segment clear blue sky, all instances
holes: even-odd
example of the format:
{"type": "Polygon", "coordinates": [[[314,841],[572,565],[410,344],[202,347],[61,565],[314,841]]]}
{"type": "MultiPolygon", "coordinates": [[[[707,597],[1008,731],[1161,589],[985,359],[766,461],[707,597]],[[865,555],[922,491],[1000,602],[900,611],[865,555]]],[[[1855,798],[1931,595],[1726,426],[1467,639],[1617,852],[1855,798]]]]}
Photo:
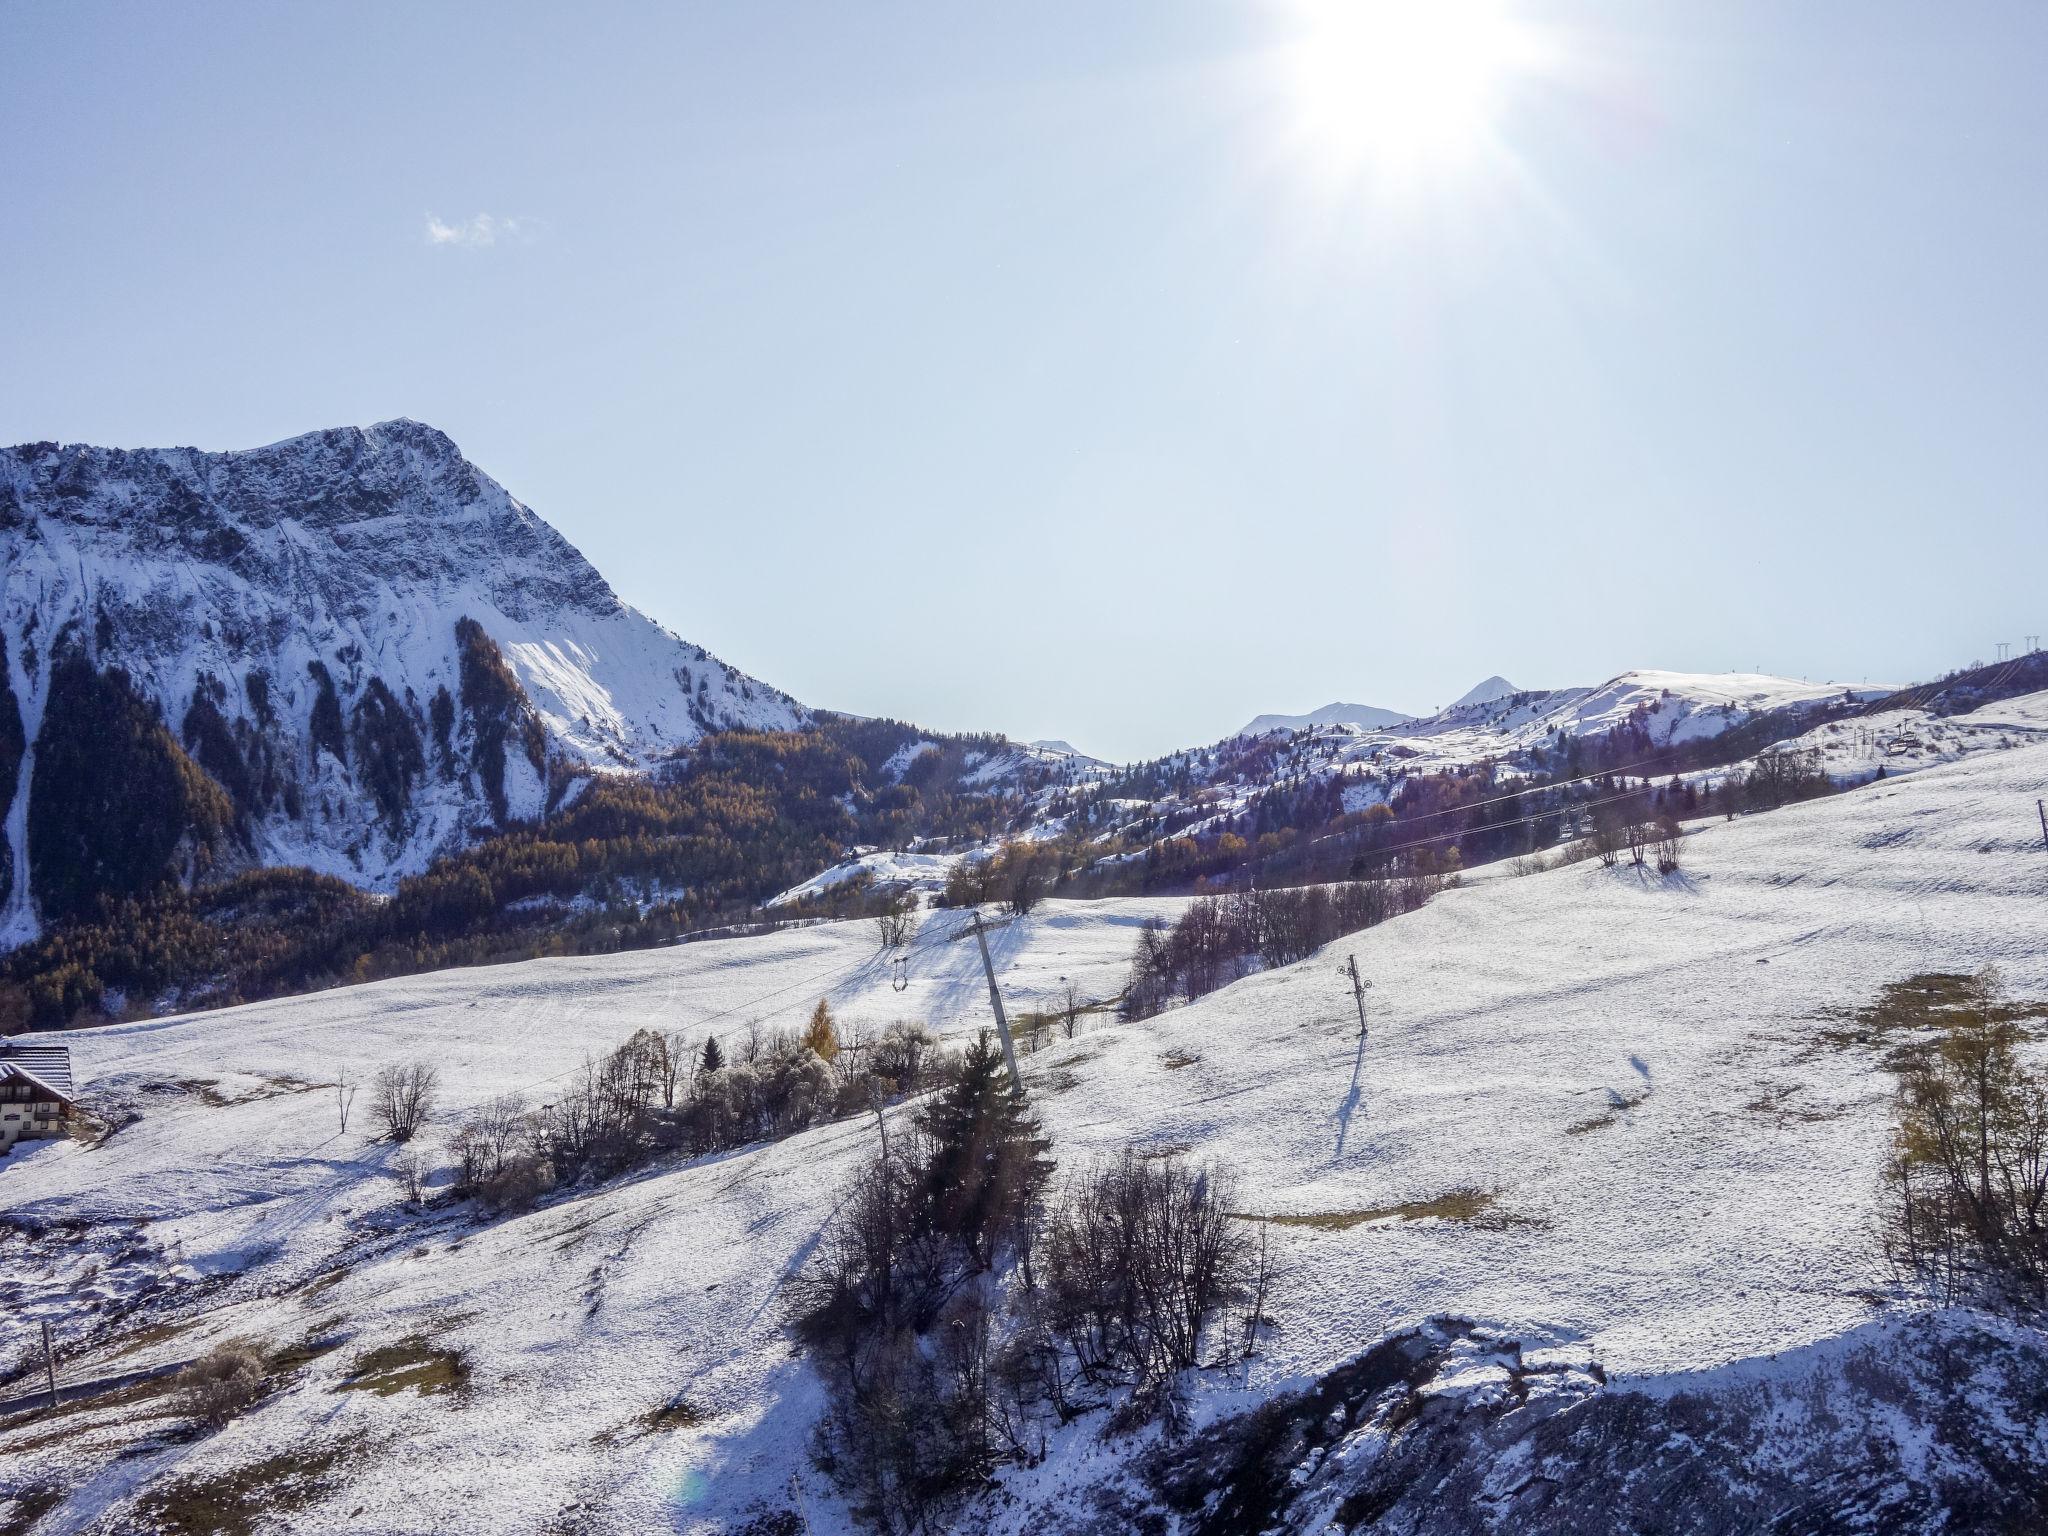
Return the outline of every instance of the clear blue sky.
{"type": "Polygon", "coordinates": [[[1494,671],[1527,685],[1593,681],[1631,665],[1913,679],[2048,625],[2048,5],[1887,0],[1526,0],[1445,63],[1441,38],[1370,45],[1282,0],[1053,0],[1020,6],[747,3],[713,6],[0,6],[0,439],[245,447],[317,427],[404,415],[431,422],[576,542],[630,601],[745,668],[817,705],[1070,740],[1118,759],[1215,737],[1252,714],[1344,699],[1423,711],[1494,671]]]}

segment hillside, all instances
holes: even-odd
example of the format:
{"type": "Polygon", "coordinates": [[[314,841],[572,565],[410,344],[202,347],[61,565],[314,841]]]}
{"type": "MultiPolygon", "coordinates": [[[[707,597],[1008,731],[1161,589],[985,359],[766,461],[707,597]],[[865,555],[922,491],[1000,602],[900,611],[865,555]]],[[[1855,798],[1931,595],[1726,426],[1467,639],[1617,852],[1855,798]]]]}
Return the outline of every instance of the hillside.
{"type": "MultiPolygon", "coordinates": [[[[2033,805],[2048,789],[2048,747],[1983,732],[1946,762],[1773,813],[1696,823],[1672,876],[1583,862],[1513,879],[1500,870],[1316,955],[1137,1024],[1094,1014],[1026,1062],[1026,1080],[1064,1170],[1136,1144],[1228,1170],[1237,1211],[1266,1218],[1283,1269],[1257,1356],[1193,1378],[1188,1435],[1106,1437],[1101,1413],[1046,1427],[1045,1453],[958,1513],[955,1530],[1040,1531],[1331,1529],[1612,1531],[2024,1529],[2048,1480],[2047,1341],[2037,1329],[1960,1310],[1925,1312],[1901,1297],[1871,1238],[1894,1085],[1883,1040],[1844,1025],[1893,981],[1998,966],[2012,997],[2048,999],[2048,868],[2033,805]],[[1360,1049],[1344,954],[1372,980],[1370,1040],[1360,1049]],[[1259,1458],[1260,1509],[1210,1502],[1259,1458]]],[[[509,1089],[546,1103],[598,1052],[643,1025],[739,1042],[749,1021],[792,1027],[822,994],[848,1027],[921,1017],[957,1038],[987,1019],[978,963],[953,914],[931,914],[911,946],[903,993],[869,923],[828,924],[749,939],[424,976],[208,1015],[68,1035],[89,1100],[126,1124],[102,1146],[37,1145],[0,1170],[17,1235],[0,1249],[0,1359],[22,1365],[37,1321],[57,1326],[71,1379],[183,1359],[234,1335],[283,1351],[279,1388],[225,1430],[191,1435],[146,1386],[45,1422],[0,1419],[0,1483],[44,1500],[34,1536],[122,1530],[201,1506],[298,1531],[820,1531],[846,1528],[837,1495],[806,1454],[821,1389],[785,1335],[781,1294],[807,1263],[876,1127],[866,1116],[552,1195],[533,1213],[487,1221],[463,1205],[405,1209],[395,1148],[336,1130],[331,1081],[406,1056],[440,1064],[446,1102],[426,1133],[430,1187],[446,1187],[449,1136],[464,1110],[509,1089]],[[393,1347],[425,1361],[411,1386],[341,1391],[393,1347]]],[[[1119,990],[1137,925],[1183,902],[1050,902],[992,940],[1012,1009],[1119,990]]]]}

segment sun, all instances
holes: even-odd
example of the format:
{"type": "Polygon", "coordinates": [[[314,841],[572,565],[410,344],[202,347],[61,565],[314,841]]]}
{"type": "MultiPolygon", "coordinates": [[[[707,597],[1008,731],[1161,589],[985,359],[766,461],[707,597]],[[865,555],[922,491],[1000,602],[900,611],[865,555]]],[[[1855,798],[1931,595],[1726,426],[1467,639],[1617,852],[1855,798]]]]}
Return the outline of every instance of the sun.
{"type": "Polygon", "coordinates": [[[1499,0],[1303,0],[1286,57],[1284,88],[1298,139],[1331,170],[1347,173],[1369,168],[1395,176],[1445,167],[1484,148],[1506,89],[1538,59],[1534,40],[1499,0]]]}

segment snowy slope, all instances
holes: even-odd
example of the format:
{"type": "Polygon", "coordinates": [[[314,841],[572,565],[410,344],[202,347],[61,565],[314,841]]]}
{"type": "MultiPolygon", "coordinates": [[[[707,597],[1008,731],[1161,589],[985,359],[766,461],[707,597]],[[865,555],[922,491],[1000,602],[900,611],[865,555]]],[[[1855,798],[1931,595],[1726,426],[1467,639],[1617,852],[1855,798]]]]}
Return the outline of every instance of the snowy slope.
{"type": "MultiPolygon", "coordinates": [[[[397,702],[435,768],[434,699],[463,702],[455,623],[472,618],[501,652],[545,731],[550,756],[599,769],[643,767],[719,726],[790,727],[804,717],[793,700],[739,673],[627,605],[555,530],[466,460],[441,432],[404,420],[306,435],[251,451],[121,450],[37,443],[0,451],[0,549],[7,563],[0,633],[26,740],[34,743],[53,660],[69,647],[82,650],[96,668],[117,667],[191,748],[194,699],[212,699],[244,758],[269,764],[282,779],[252,812],[251,852],[262,863],[297,863],[383,887],[492,818],[458,729],[451,762],[417,776],[399,826],[370,806],[347,743],[378,684],[397,702]],[[313,718],[322,693],[315,666],[333,679],[344,751],[318,743],[313,718]]],[[[543,795],[542,777],[516,752],[505,763],[509,815],[533,815],[543,795]]],[[[32,750],[23,757],[7,838],[18,858],[34,775],[32,750]]],[[[31,926],[17,910],[12,938],[31,926]]]]}
{"type": "MultiPolygon", "coordinates": [[[[1288,1272],[1273,1306],[1281,1330],[1246,1373],[1199,1378],[1198,1424],[1319,1376],[1396,1330],[1448,1312],[1513,1336],[1527,1359],[1567,1366],[1584,1392],[1671,1394],[1803,1372],[1891,1326],[1869,1227],[1889,1125],[1890,1076],[1826,1018],[1904,975],[1999,965],[2017,995],[2048,996],[2048,875],[2032,803],[2048,790],[2048,744],[1988,751],[1830,799],[1697,830],[1680,874],[1661,879],[1587,863],[1449,892],[1420,911],[1142,1024],[1094,1024],[1028,1062],[1037,1104],[1068,1168],[1123,1145],[1174,1146],[1237,1171],[1242,1210],[1331,1220],[1272,1229],[1288,1272]],[[1477,1222],[1349,1217],[1466,1188],[1489,1193],[1491,1219],[1477,1222]],[[1375,983],[1365,1050],[1337,964],[1348,952],[1375,983]]],[[[164,1275],[162,1298],[69,1358],[71,1374],[183,1357],[225,1336],[346,1339],[245,1420],[193,1444],[160,1437],[124,1459],[120,1407],[75,1417],[65,1438],[0,1425],[0,1485],[54,1477],[83,1487],[39,1532],[119,1529],[135,1490],[292,1451],[340,1457],[290,1520],[294,1531],[718,1530],[762,1510],[796,1510],[814,1531],[845,1528],[805,1449],[818,1389],[782,1336],[777,1293],[808,1256],[873,1128],[854,1120],[585,1192],[499,1224],[399,1222],[390,1150],[336,1132],[329,1096],[297,1086],[412,1054],[440,1062],[453,1109],[514,1087],[538,1102],[585,1058],[642,1024],[732,1035],[750,1018],[788,1026],[822,993],[850,1020],[924,1017],[957,1032],[986,1017],[976,958],[935,915],[913,945],[910,992],[895,995],[870,925],[846,924],[640,954],[443,974],[70,1037],[88,1094],[144,1113],[99,1150],[43,1145],[0,1167],[0,1202],[17,1218],[90,1224],[76,1241],[17,1243],[0,1257],[1,1349],[18,1353],[36,1318],[86,1336],[93,1297],[133,1292],[137,1270],[164,1275]],[[334,1392],[355,1353],[420,1330],[469,1352],[475,1376],[466,1398],[334,1392]],[[642,1417],[681,1394],[694,1422],[649,1430],[642,1417]],[[178,1333],[139,1331],[153,1317],[190,1322],[178,1333]]],[[[1051,903],[994,939],[1005,988],[1018,1006],[1055,996],[1065,975],[1096,997],[1120,988],[1135,924],[1174,902],[1051,903]]],[[[1136,1452],[1087,1417],[1062,1431],[1047,1463],[962,1519],[961,1530],[1056,1530],[1072,1490],[1136,1452]]],[[[1911,1443],[1923,1428],[1905,1420],[1869,1429],[1911,1443]]]]}
{"type": "MultiPolygon", "coordinates": [[[[2048,741],[2048,693],[2037,693],[1984,705],[1966,713],[1943,715],[1916,708],[1901,708],[1829,722],[1775,745],[1772,752],[1817,753],[1821,767],[1838,783],[1860,782],[1882,772],[1887,778],[1949,763],[1976,752],[2001,750],[2048,741]]],[[[1736,766],[1747,768],[1754,758],[1736,766]]]]}

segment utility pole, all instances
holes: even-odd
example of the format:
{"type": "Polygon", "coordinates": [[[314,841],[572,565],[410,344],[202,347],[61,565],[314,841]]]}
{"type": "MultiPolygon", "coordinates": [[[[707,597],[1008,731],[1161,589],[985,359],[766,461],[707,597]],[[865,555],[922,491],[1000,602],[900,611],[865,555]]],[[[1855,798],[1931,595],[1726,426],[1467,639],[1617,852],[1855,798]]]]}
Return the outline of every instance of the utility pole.
{"type": "Polygon", "coordinates": [[[990,997],[1014,1095],[1021,1098],[1024,1092],[1003,1004],[997,984],[978,906],[973,912],[972,929],[977,939],[986,977],[990,997]]]}
{"type": "Polygon", "coordinates": [[[1363,1042],[1367,1036],[1367,1024],[1364,992],[1374,984],[1360,975],[1354,954],[1347,957],[1347,965],[1341,970],[1350,980],[1353,989],[1360,1024],[1359,1039],[1363,1042]]]}
{"type": "Polygon", "coordinates": [[[57,1394],[54,1367],[54,1356],[49,1323],[46,1319],[41,1322],[41,1331],[45,1357],[48,1406],[54,1409],[57,1404],[57,1394]]]}
{"type": "Polygon", "coordinates": [[[2042,799],[2037,798],[2037,813],[2040,817],[2043,831],[2044,847],[2048,847],[2048,807],[2042,799]]]}

